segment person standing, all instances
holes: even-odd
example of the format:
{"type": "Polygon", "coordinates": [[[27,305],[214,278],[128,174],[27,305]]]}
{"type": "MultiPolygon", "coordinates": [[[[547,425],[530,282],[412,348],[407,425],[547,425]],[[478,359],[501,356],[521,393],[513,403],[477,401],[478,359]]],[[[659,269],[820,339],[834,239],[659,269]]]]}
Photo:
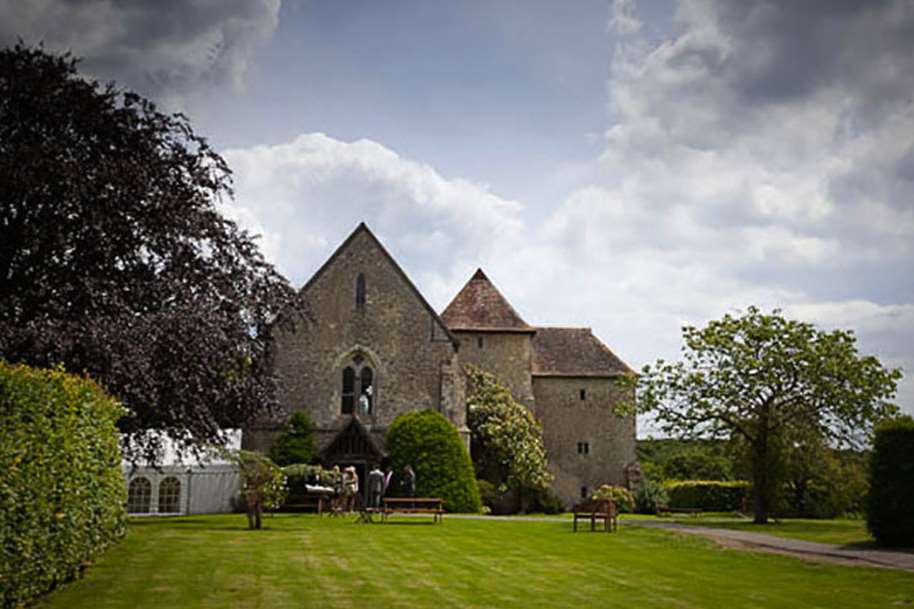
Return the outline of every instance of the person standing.
{"type": "Polygon", "coordinates": [[[379,509],[381,506],[381,498],[384,492],[385,486],[384,474],[380,469],[376,464],[367,476],[367,482],[370,508],[379,509]]]}
{"type": "Polygon", "coordinates": [[[402,477],[403,475],[402,484],[405,497],[415,497],[416,493],[416,476],[412,467],[408,464],[403,468],[402,477]]]}
{"type": "Polygon", "coordinates": [[[343,509],[346,511],[352,511],[355,506],[355,501],[359,485],[358,476],[354,466],[348,466],[343,471],[342,483],[343,491],[343,509]]]}

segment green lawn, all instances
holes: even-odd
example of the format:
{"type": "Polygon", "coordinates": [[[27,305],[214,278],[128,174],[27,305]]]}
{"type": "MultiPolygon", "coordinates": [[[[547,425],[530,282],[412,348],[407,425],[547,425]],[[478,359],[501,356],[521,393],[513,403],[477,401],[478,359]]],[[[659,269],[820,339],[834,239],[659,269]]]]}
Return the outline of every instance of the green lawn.
{"type": "Polygon", "coordinates": [[[890,570],[815,564],[781,556],[722,549],[701,538],[627,526],[614,533],[572,533],[570,523],[542,521],[505,522],[447,519],[439,526],[408,519],[389,525],[355,525],[351,519],[319,518],[313,515],[280,515],[266,520],[268,530],[247,532],[243,515],[219,516],[133,520],[126,540],[99,560],[81,580],[68,585],[38,603],[41,608],[286,607],[460,607],[522,608],[533,607],[756,607],[768,609],[780,607],[888,607],[914,604],[914,573],[890,570]]]}

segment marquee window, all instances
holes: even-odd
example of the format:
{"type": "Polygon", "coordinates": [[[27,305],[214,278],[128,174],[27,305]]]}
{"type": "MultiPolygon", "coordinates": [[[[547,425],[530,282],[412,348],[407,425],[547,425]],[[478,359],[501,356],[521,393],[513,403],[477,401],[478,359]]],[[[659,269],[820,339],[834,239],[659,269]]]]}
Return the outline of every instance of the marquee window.
{"type": "Polygon", "coordinates": [[[158,513],[176,513],[180,512],[180,499],[181,485],[179,480],[176,477],[170,476],[163,479],[159,485],[158,513]]]}
{"type": "Polygon", "coordinates": [[[128,513],[149,513],[151,506],[151,483],[146,477],[137,477],[130,481],[128,488],[128,494],[127,509],[128,513]]]}

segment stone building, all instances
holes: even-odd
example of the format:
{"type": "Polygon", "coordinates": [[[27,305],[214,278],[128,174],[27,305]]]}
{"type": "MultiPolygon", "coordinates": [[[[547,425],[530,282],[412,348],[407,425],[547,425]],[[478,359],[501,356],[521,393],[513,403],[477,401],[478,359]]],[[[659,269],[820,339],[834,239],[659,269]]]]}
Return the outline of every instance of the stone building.
{"type": "MultiPolygon", "coordinates": [[[[631,370],[586,328],[541,328],[528,325],[479,269],[439,316],[365,224],[361,224],[299,291],[308,313],[294,320],[294,331],[277,329],[275,334],[274,367],[281,381],[281,402],[287,411],[305,410],[315,423],[318,450],[323,463],[354,464],[362,473],[384,456],[384,439],[387,428],[398,415],[412,410],[435,409],[443,413],[470,444],[466,421],[464,364],[472,363],[495,374],[541,422],[555,492],[569,505],[602,484],[630,485],[635,456],[635,419],[613,415],[611,405],[622,395],[614,380],[631,370]]],[[[276,427],[266,424],[245,431],[243,446],[268,451],[276,435],[276,427]]]]}

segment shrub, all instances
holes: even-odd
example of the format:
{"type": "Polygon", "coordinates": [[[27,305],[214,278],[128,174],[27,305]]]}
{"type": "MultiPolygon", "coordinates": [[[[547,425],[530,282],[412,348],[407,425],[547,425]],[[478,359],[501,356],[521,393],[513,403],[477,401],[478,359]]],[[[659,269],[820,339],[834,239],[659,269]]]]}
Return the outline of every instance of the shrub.
{"type": "Polygon", "coordinates": [[[271,460],[280,467],[298,463],[309,463],[314,456],[315,448],[313,423],[305,412],[297,411],[290,416],[286,429],[277,440],[270,453],[271,460]]]}
{"type": "Polygon", "coordinates": [[[444,416],[434,410],[411,412],[398,416],[387,431],[387,447],[394,471],[399,471],[407,465],[411,465],[416,475],[417,495],[435,496],[443,498],[446,509],[453,512],[478,512],[480,508],[479,492],[469,454],[456,429],[444,416]]]}
{"type": "Polygon", "coordinates": [[[874,447],[869,472],[870,489],[867,501],[867,526],[878,542],[888,546],[914,546],[914,519],[912,513],[914,502],[914,417],[902,416],[880,424],[875,431],[874,447]]]}
{"type": "Polygon", "coordinates": [[[633,511],[635,503],[632,493],[623,487],[608,485],[601,485],[590,497],[594,499],[603,499],[608,498],[613,500],[619,513],[629,513],[633,511]]]}
{"type": "Polygon", "coordinates": [[[536,491],[532,499],[530,507],[530,512],[538,512],[548,514],[559,514],[565,512],[566,506],[562,500],[550,486],[545,489],[536,491]]]}
{"type": "Polygon", "coordinates": [[[487,480],[481,479],[477,479],[477,486],[480,498],[481,504],[489,508],[490,510],[496,505],[500,495],[499,491],[493,483],[487,480]]]}
{"type": "Polygon", "coordinates": [[[688,481],[668,481],[663,485],[669,496],[669,507],[682,508],[699,508],[706,511],[734,511],[739,510],[750,486],[747,481],[712,481],[690,480],[688,481]]]}
{"type": "Polygon", "coordinates": [[[666,490],[662,484],[652,479],[644,479],[635,494],[635,512],[642,514],[657,514],[657,504],[667,504],[669,500],[666,490]]]}
{"type": "Polygon", "coordinates": [[[123,536],[126,522],[126,493],[116,421],[125,413],[121,405],[90,380],[69,375],[60,370],[41,370],[0,362],[0,530],[0,606],[16,606],[79,575],[81,569],[108,546],[123,536]]]}

